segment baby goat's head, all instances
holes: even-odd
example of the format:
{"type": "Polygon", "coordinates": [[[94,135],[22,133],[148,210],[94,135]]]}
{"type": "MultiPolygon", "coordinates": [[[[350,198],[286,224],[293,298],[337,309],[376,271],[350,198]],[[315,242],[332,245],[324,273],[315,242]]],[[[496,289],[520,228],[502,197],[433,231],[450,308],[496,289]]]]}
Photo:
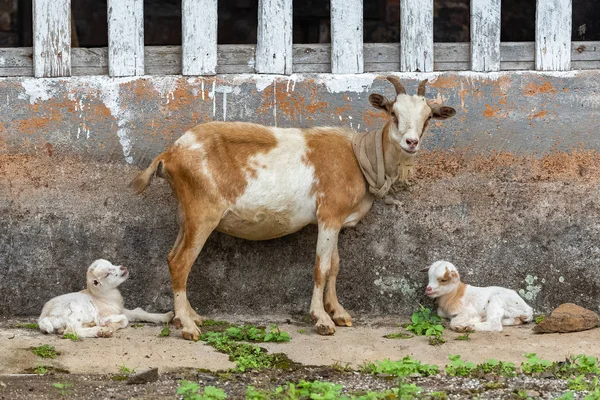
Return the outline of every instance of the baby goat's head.
{"type": "Polygon", "coordinates": [[[408,95],[399,79],[393,75],[386,78],[394,85],[397,95],[394,101],[390,101],[385,97],[379,94],[370,94],[369,101],[372,106],[386,112],[390,118],[388,133],[392,143],[402,151],[410,155],[416,154],[420,147],[421,140],[431,118],[432,119],[447,119],[453,117],[456,113],[454,108],[429,102],[425,98],[425,87],[427,79],[423,80],[419,85],[416,95],[408,95]]]}
{"type": "Polygon", "coordinates": [[[460,277],[456,268],[452,263],[445,261],[436,261],[430,266],[421,270],[423,272],[428,272],[429,282],[426,290],[426,294],[428,297],[435,298],[445,295],[454,291],[460,282],[460,277]]]}
{"type": "Polygon", "coordinates": [[[98,259],[92,263],[88,269],[86,278],[88,289],[94,292],[105,292],[117,288],[122,283],[128,279],[129,275],[127,268],[123,266],[116,266],[104,259],[98,259]]]}

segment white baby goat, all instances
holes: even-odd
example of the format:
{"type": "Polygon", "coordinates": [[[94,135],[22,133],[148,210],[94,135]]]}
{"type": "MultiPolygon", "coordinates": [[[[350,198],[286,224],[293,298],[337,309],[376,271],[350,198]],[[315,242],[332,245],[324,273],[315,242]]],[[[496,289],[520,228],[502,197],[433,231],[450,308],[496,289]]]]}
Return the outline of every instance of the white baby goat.
{"type": "Polygon", "coordinates": [[[461,282],[459,274],[456,268],[452,263],[445,261],[438,261],[421,271],[428,272],[429,283],[426,289],[426,295],[431,298],[436,298],[438,307],[437,313],[441,317],[450,319],[450,328],[456,331],[502,331],[502,326],[518,325],[532,321],[533,317],[533,310],[514,290],[498,287],[475,287],[461,282]]]}
{"type": "Polygon", "coordinates": [[[174,317],[172,312],[161,314],[148,313],[140,308],[133,310],[128,310],[124,308],[122,297],[117,287],[130,277],[126,267],[114,265],[106,260],[100,259],[93,262],[88,269],[86,279],[88,288],[79,292],[66,294],[53,298],[45,304],[38,322],[40,330],[44,333],[74,333],[81,337],[110,337],[115,330],[125,328],[129,321],[143,321],[157,323],[167,323],[174,317]]]}

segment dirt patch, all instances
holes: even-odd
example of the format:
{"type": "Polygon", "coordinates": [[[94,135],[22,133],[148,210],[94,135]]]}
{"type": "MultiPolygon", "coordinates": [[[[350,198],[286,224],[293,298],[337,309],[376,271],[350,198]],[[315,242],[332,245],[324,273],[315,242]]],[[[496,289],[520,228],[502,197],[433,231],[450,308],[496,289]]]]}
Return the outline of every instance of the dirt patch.
{"type": "MultiPolygon", "coordinates": [[[[570,354],[600,355],[596,346],[597,330],[569,334],[537,335],[532,332],[532,325],[506,328],[502,333],[473,333],[468,341],[456,341],[457,333],[445,331],[446,344],[431,347],[423,336],[406,339],[384,339],[383,335],[399,331],[397,319],[357,319],[354,328],[338,328],[335,336],[318,336],[309,324],[290,318],[277,316],[258,318],[243,318],[244,323],[279,323],[281,329],[288,332],[293,339],[287,343],[260,343],[270,353],[281,352],[299,364],[288,368],[238,373],[224,372],[234,367],[225,354],[219,353],[204,343],[184,341],[179,331],[173,331],[170,337],[159,337],[161,327],[148,325],[118,331],[115,337],[107,339],[66,340],[54,335],[44,335],[35,330],[14,328],[16,320],[0,321],[0,345],[4,351],[0,362],[0,399],[48,399],[60,396],[54,383],[70,383],[65,397],[82,399],[95,398],[131,398],[150,399],[173,398],[181,379],[197,382],[201,386],[212,385],[224,389],[231,399],[243,398],[247,387],[251,385],[264,390],[270,390],[290,382],[319,380],[342,384],[345,392],[380,391],[399,386],[396,379],[387,375],[376,376],[357,372],[364,363],[388,358],[398,360],[409,355],[425,363],[446,366],[449,354],[461,354],[463,359],[478,363],[494,358],[520,365],[526,353],[536,353],[542,358],[561,362],[570,354]],[[159,381],[141,385],[129,385],[115,378],[123,365],[133,370],[156,366],[160,373],[159,381]],[[49,343],[62,354],[55,359],[42,359],[33,355],[28,348],[49,343]],[[51,372],[44,376],[22,374],[41,364],[71,373],[51,372]]],[[[458,378],[438,375],[433,377],[408,379],[406,383],[414,383],[429,392],[444,391],[452,398],[470,397],[476,394],[483,398],[512,398],[518,390],[530,390],[545,398],[552,398],[566,390],[566,380],[534,378],[521,375],[515,378],[485,377],[481,379],[458,378]]],[[[242,323],[241,319],[228,317],[232,323],[242,323]]]]}

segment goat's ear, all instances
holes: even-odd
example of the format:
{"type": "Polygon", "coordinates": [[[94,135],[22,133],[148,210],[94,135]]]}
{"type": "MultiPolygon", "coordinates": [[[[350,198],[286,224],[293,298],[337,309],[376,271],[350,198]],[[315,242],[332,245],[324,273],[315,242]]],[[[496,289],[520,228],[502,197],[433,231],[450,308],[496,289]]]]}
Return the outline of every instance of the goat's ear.
{"type": "Polygon", "coordinates": [[[434,104],[430,104],[430,106],[432,110],[433,118],[442,120],[447,119],[453,117],[456,113],[455,109],[451,107],[447,106],[440,105],[434,104]]]}
{"type": "Polygon", "coordinates": [[[371,105],[375,108],[383,110],[387,113],[389,114],[391,111],[392,107],[392,103],[385,97],[379,94],[371,94],[369,97],[369,101],[371,105]]]}
{"type": "Polygon", "coordinates": [[[460,279],[459,276],[458,272],[454,271],[451,271],[453,272],[450,272],[450,278],[452,282],[456,282],[460,279]]]}
{"type": "Polygon", "coordinates": [[[427,267],[423,268],[419,271],[422,272],[428,272],[430,267],[429,266],[427,267]]]}

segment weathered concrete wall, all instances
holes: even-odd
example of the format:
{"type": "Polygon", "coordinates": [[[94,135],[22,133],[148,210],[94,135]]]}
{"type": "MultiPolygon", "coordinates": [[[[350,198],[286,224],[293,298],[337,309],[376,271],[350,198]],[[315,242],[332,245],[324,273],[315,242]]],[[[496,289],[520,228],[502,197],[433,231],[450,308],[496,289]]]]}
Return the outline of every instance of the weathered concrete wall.
{"type": "MultiPolygon", "coordinates": [[[[128,304],[153,309],[171,308],[170,283],[165,258],[176,236],[175,203],[165,182],[158,180],[140,197],[133,196],[125,186],[135,173],[190,126],[208,120],[241,120],[281,126],[345,125],[362,130],[378,128],[384,117],[366,104],[368,95],[375,91],[391,96],[394,88],[380,76],[368,74],[353,76],[223,76],[208,78],[156,77],[113,79],[102,77],[59,79],[2,79],[0,87],[0,315],[37,314],[50,296],[82,288],[86,266],[95,258],[104,257],[132,268],[132,279],[122,287],[128,304]]],[[[423,77],[430,77],[428,96],[441,99],[458,110],[454,119],[430,128],[412,187],[399,194],[405,205],[398,209],[378,203],[356,228],[342,232],[340,246],[342,262],[338,291],[343,304],[353,312],[408,314],[424,296],[425,277],[416,271],[441,257],[455,262],[468,282],[487,285],[498,284],[516,288],[537,308],[544,311],[567,300],[598,310],[600,301],[600,275],[596,272],[600,257],[600,164],[598,132],[600,100],[600,70],[554,74],[522,73],[479,74],[400,74],[410,92],[423,77]]],[[[189,292],[192,303],[202,312],[306,312],[310,300],[316,229],[309,227],[297,234],[268,242],[250,242],[218,234],[212,235],[191,274],[189,292]]]]}

